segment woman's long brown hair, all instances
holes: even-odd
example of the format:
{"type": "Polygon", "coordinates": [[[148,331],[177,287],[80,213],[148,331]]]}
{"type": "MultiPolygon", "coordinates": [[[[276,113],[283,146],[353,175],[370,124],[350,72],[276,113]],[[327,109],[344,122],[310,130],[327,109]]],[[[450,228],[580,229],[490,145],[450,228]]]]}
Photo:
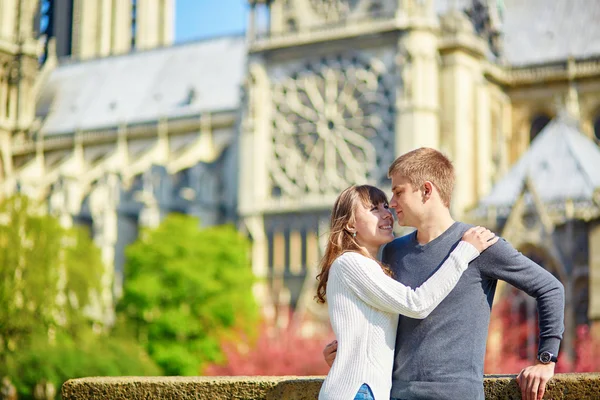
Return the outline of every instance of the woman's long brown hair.
{"type": "MultiPolygon", "coordinates": [[[[332,211],[329,236],[324,255],[320,263],[320,272],[317,276],[318,284],[316,297],[317,303],[325,303],[326,291],[329,273],[331,266],[335,259],[345,252],[350,251],[356,252],[373,259],[358,243],[352,233],[347,230],[347,225],[355,222],[355,216],[356,208],[360,205],[367,207],[384,203],[387,204],[387,198],[384,192],[374,186],[366,185],[352,186],[344,190],[337,198],[332,211]]],[[[392,277],[392,271],[386,266],[375,260],[379,263],[386,274],[392,277]]]]}

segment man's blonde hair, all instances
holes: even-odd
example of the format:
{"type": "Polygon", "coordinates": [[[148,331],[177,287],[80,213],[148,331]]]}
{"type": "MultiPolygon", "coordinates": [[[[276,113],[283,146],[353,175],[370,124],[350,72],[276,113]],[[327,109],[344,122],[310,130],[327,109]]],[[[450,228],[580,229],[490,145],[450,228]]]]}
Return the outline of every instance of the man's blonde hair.
{"type": "Polygon", "coordinates": [[[388,174],[389,179],[392,175],[399,174],[408,179],[415,190],[420,189],[425,182],[429,181],[436,187],[445,206],[449,208],[455,180],[454,168],[451,162],[447,157],[437,150],[430,148],[420,148],[404,154],[396,159],[389,168],[388,174]]]}

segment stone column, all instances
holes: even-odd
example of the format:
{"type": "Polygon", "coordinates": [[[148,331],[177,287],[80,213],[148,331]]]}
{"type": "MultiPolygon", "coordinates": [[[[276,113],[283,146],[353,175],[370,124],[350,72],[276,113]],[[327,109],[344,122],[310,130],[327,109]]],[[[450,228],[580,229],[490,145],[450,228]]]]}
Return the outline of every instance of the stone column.
{"type": "Polygon", "coordinates": [[[286,287],[284,279],[286,271],[286,237],[285,232],[278,230],[274,232],[272,248],[273,254],[272,287],[272,297],[275,309],[275,322],[279,328],[286,328],[289,322],[288,313],[290,302],[290,290],[286,287]]]}
{"type": "Polygon", "coordinates": [[[424,26],[409,30],[400,37],[398,44],[398,52],[396,60],[401,82],[397,95],[397,124],[395,144],[395,152],[397,156],[419,147],[439,148],[439,86],[438,82],[439,74],[437,56],[437,33],[433,26],[424,26]]]}
{"type": "Polygon", "coordinates": [[[115,247],[118,237],[117,222],[118,218],[117,213],[120,200],[120,181],[115,173],[107,173],[90,194],[90,209],[93,221],[93,235],[94,241],[101,251],[101,257],[105,268],[101,284],[101,292],[98,297],[95,311],[109,324],[114,320],[114,310],[113,306],[114,298],[119,298],[122,293],[123,277],[121,273],[115,273],[115,247]]]}
{"type": "MultiPolygon", "coordinates": [[[[159,119],[157,127],[157,136],[158,136],[156,144],[158,154],[157,155],[156,162],[160,165],[167,165],[170,157],[170,145],[168,133],[168,125],[166,119],[159,119]]],[[[210,120],[208,121],[209,127],[210,132],[210,120]]],[[[201,125],[201,131],[203,128],[201,125]]],[[[208,119],[210,116],[208,114],[208,119]]]]}
{"type": "Polygon", "coordinates": [[[252,267],[253,273],[257,280],[253,287],[253,293],[256,300],[261,307],[263,314],[267,320],[273,320],[275,317],[275,306],[271,299],[271,294],[269,290],[268,277],[268,239],[265,232],[264,221],[262,216],[250,216],[243,219],[244,224],[251,236],[252,240],[252,267]]]}
{"type": "Polygon", "coordinates": [[[7,114],[8,119],[12,127],[16,127],[17,120],[16,120],[18,105],[18,86],[9,84],[8,87],[8,99],[9,103],[7,109],[8,113],[7,114]]]}
{"type": "Polygon", "coordinates": [[[17,85],[18,97],[18,117],[16,121],[18,130],[28,130],[34,120],[35,114],[35,107],[34,84],[37,73],[37,59],[29,55],[23,56],[20,73],[21,76],[17,85]]]}
{"type": "Polygon", "coordinates": [[[260,213],[270,195],[269,186],[269,165],[272,161],[271,140],[271,111],[272,105],[269,80],[264,65],[258,61],[250,64],[247,111],[243,123],[244,131],[242,135],[240,154],[241,162],[239,202],[240,214],[245,215],[260,213]]]}
{"type": "Polygon", "coordinates": [[[491,179],[494,172],[493,163],[491,115],[491,110],[490,91],[488,83],[483,76],[480,76],[480,80],[476,85],[476,121],[475,146],[476,152],[474,174],[475,172],[476,201],[489,193],[492,187],[491,183],[491,179]]]}
{"type": "Polygon", "coordinates": [[[174,33],[175,15],[174,6],[175,0],[161,0],[159,12],[160,23],[159,26],[161,27],[160,31],[160,35],[159,42],[160,46],[167,46],[172,44],[174,40],[174,33]]]}
{"type": "Polygon", "coordinates": [[[248,26],[246,36],[248,41],[252,42],[255,38],[256,30],[255,32],[256,26],[256,3],[252,0],[250,4],[250,9],[248,15],[248,26]]]}
{"type": "Polygon", "coordinates": [[[565,330],[561,344],[560,352],[570,363],[574,361],[576,356],[575,351],[574,344],[576,336],[575,310],[574,297],[574,283],[572,277],[568,277],[568,279],[563,283],[565,291],[565,309],[564,320],[565,330]]]}
{"type": "Polygon", "coordinates": [[[281,1],[277,1],[273,2],[267,2],[269,18],[268,25],[268,31],[269,35],[285,32],[288,29],[287,20],[285,20],[285,16],[284,9],[285,5],[281,1]]]}
{"type": "Polygon", "coordinates": [[[445,115],[443,131],[444,141],[442,149],[453,161],[457,177],[452,204],[452,212],[458,219],[466,206],[474,204],[476,200],[475,174],[477,153],[476,140],[475,107],[476,97],[476,88],[471,69],[477,66],[472,57],[464,53],[455,52],[444,56],[444,70],[442,74],[443,80],[442,108],[445,115]]]}
{"type": "MultiPolygon", "coordinates": [[[[0,179],[5,180],[12,175],[12,157],[11,134],[8,128],[8,116],[6,115],[6,111],[8,99],[8,91],[7,72],[0,63],[0,164],[0,179]]],[[[1,182],[4,183],[4,188],[0,192],[0,199],[6,194],[8,197],[8,188],[6,182],[1,182]]]]}
{"type": "Polygon", "coordinates": [[[295,230],[290,232],[289,239],[289,272],[294,275],[299,275],[303,272],[302,269],[302,237],[301,232],[295,230]]]}
{"type": "Polygon", "coordinates": [[[142,49],[148,49],[171,44],[173,37],[173,2],[170,0],[137,0],[137,4],[136,47],[142,49]]]}
{"type": "Polygon", "coordinates": [[[7,109],[7,104],[9,100],[8,91],[9,91],[8,78],[8,70],[4,69],[0,63],[0,123],[4,122],[8,120],[7,109]]]}
{"type": "Polygon", "coordinates": [[[97,56],[99,51],[98,41],[99,19],[100,8],[97,1],[75,0],[73,7],[73,28],[72,53],[76,58],[83,59],[89,59],[97,56]]]}
{"type": "Polygon", "coordinates": [[[485,43],[474,35],[471,24],[462,13],[452,12],[442,17],[443,38],[440,50],[442,59],[441,86],[441,151],[448,155],[453,162],[457,178],[453,195],[451,210],[455,218],[462,219],[465,209],[476,204],[479,195],[489,187],[491,164],[490,123],[489,118],[490,109],[489,90],[481,69],[481,63],[485,53],[485,43]],[[483,190],[477,186],[484,184],[483,190]]]}
{"type": "Polygon", "coordinates": [[[105,57],[111,54],[114,54],[113,49],[113,37],[115,33],[115,21],[112,0],[100,0],[98,7],[98,19],[99,23],[98,30],[98,56],[105,57]]]}
{"type": "Polygon", "coordinates": [[[500,155],[499,170],[496,176],[499,179],[505,175],[509,170],[510,166],[510,144],[512,137],[512,118],[512,107],[510,103],[510,99],[506,94],[502,94],[502,117],[501,136],[498,145],[502,147],[500,151],[500,155]]]}
{"type": "Polygon", "coordinates": [[[589,230],[589,298],[588,315],[592,328],[592,332],[595,337],[600,339],[600,290],[597,289],[600,288],[600,223],[596,222],[594,223],[590,223],[589,230]]]}
{"type": "Polygon", "coordinates": [[[17,19],[17,0],[3,0],[0,4],[0,38],[1,38],[9,42],[14,42],[15,38],[16,31],[15,27],[15,23],[17,19]]]}
{"type": "Polygon", "coordinates": [[[131,48],[132,31],[132,6],[131,1],[112,0],[113,13],[112,30],[111,53],[114,54],[121,54],[129,52],[131,48]]]}
{"type": "Polygon", "coordinates": [[[265,68],[260,59],[253,59],[250,55],[249,70],[246,86],[246,101],[243,106],[242,129],[240,140],[240,157],[238,203],[238,211],[242,218],[245,226],[252,237],[252,268],[257,281],[253,288],[254,293],[267,319],[275,318],[275,306],[272,302],[272,295],[269,291],[268,278],[268,239],[265,231],[263,211],[269,195],[268,182],[269,177],[268,172],[271,153],[270,148],[270,134],[271,106],[269,81],[265,68]]]}

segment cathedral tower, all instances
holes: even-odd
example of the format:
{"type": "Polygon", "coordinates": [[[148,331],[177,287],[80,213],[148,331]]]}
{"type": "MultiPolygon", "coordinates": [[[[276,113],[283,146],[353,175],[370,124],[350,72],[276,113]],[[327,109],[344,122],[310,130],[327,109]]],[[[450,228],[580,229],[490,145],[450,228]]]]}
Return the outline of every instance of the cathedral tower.
{"type": "Polygon", "coordinates": [[[42,0],[40,4],[40,33],[48,38],[55,38],[58,57],[71,56],[78,59],[87,59],[125,53],[137,49],[146,49],[170,45],[173,39],[174,0],[42,0]]]}
{"type": "Polygon", "coordinates": [[[34,27],[38,4],[38,0],[0,0],[0,182],[4,181],[6,175],[11,173],[12,167],[11,142],[15,136],[22,136],[32,123],[35,112],[35,102],[33,98],[34,84],[38,71],[38,44],[34,27]]]}

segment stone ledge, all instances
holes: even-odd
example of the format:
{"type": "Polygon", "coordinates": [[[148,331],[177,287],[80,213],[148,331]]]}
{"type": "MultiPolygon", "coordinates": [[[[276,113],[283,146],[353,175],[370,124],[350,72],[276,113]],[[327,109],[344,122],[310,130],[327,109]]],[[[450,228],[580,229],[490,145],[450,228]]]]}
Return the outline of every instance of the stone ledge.
{"type": "MultiPolygon", "coordinates": [[[[289,377],[122,377],[106,378],[102,377],[74,379],[64,383],[61,394],[64,400],[145,399],[176,399],[180,400],[197,399],[201,400],[228,399],[267,400],[299,400],[316,399],[324,377],[289,377]]],[[[548,385],[545,399],[570,400],[600,399],[600,373],[588,373],[586,374],[557,374],[548,385]]],[[[486,400],[505,399],[521,399],[514,375],[487,375],[484,383],[486,400]]]]}

